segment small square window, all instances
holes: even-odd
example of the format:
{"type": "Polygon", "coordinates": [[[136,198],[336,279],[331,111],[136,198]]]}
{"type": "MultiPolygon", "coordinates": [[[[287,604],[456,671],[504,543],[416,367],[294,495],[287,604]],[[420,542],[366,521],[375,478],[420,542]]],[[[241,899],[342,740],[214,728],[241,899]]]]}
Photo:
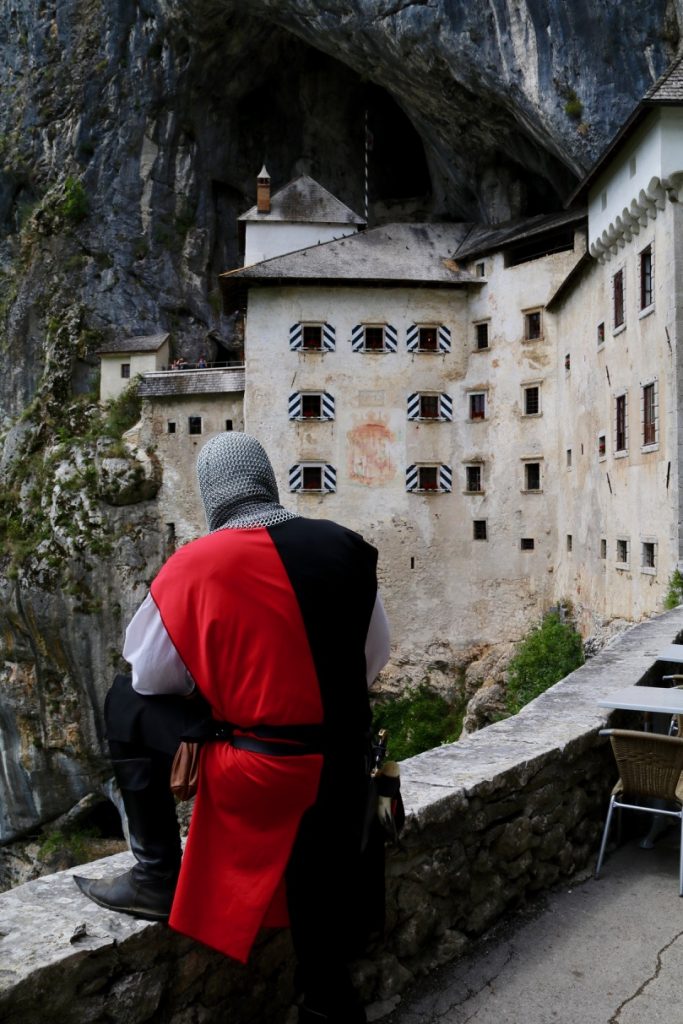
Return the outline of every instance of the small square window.
{"type": "Polygon", "coordinates": [[[175,434],[176,432],[176,422],[174,421],[167,421],[167,432],[170,434],[175,434]]]}
{"type": "Polygon", "coordinates": [[[533,340],[540,339],[542,335],[541,328],[541,310],[537,310],[524,313],[524,336],[525,340],[533,340]]]}
{"type": "Polygon", "coordinates": [[[524,411],[525,415],[538,415],[540,412],[540,390],[539,386],[524,387],[524,411]]]}
{"type": "Polygon", "coordinates": [[[122,379],[130,379],[130,370],[131,368],[130,363],[121,363],[120,366],[120,375],[122,379]]]}
{"type": "Polygon", "coordinates": [[[606,434],[602,433],[598,435],[598,454],[600,458],[606,457],[606,434]]]}
{"type": "Polygon", "coordinates": [[[535,542],[533,538],[521,538],[520,543],[520,548],[525,551],[534,550],[535,542]]]}
{"type": "Polygon", "coordinates": [[[604,345],[605,339],[605,326],[604,322],[600,322],[597,327],[597,343],[598,347],[604,345]]]}
{"type": "Polygon", "coordinates": [[[420,327],[418,335],[418,351],[427,352],[434,352],[438,351],[438,333],[436,327],[420,327]]]}
{"type": "Polygon", "coordinates": [[[525,481],[525,491],[539,491],[541,488],[541,470],[540,463],[536,462],[527,462],[524,467],[525,481]]]}
{"type": "Polygon", "coordinates": [[[476,276],[481,277],[485,277],[485,262],[478,262],[475,267],[476,276]]]}
{"type": "Polygon", "coordinates": [[[425,419],[439,419],[440,415],[440,404],[438,395],[420,395],[420,418],[425,419]]]}
{"type": "Polygon", "coordinates": [[[322,415],[322,396],[319,394],[304,394],[301,395],[301,415],[303,419],[313,418],[320,419],[322,415]]]}
{"type": "Polygon", "coordinates": [[[418,468],[418,489],[422,491],[438,491],[438,475],[436,466],[424,466],[418,468]]]}
{"type": "Polygon", "coordinates": [[[473,540],[487,540],[487,520],[473,520],[473,540]]]}
{"type": "Polygon", "coordinates": [[[483,391],[479,393],[470,393],[469,398],[469,416],[470,420],[484,420],[486,417],[486,395],[483,391]]]}
{"type": "Polygon", "coordinates": [[[573,536],[569,534],[566,537],[566,548],[568,553],[571,553],[573,550],[573,536]]]}
{"type": "Polygon", "coordinates": [[[366,327],[364,331],[364,351],[384,351],[384,328],[380,326],[375,327],[366,327]]]}
{"type": "Polygon", "coordinates": [[[478,493],[482,491],[482,469],[481,465],[472,465],[466,467],[466,490],[470,493],[478,493]]]}
{"type": "Polygon", "coordinates": [[[476,337],[476,350],[484,350],[489,348],[489,326],[488,322],[483,322],[475,325],[476,337]]]}
{"type": "Polygon", "coordinates": [[[629,559],[628,544],[628,540],[624,539],[617,539],[616,544],[616,562],[623,565],[628,564],[629,559]]]}
{"type": "Polygon", "coordinates": [[[322,467],[318,466],[304,466],[302,469],[302,489],[305,491],[322,491],[322,467]]]}
{"type": "Polygon", "coordinates": [[[565,353],[564,360],[564,368],[566,372],[571,372],[571,353],[565,353]]]}
{"type": "Polygon", "coordinates": [[[323,347],[322,332],[322,325],[303,325],[302,334],[302,346],[304,350],[311,351],[321,351],[323,347]]]}
{"type": "Polygon", "coordinates": [[[566,464],[567,468],[571,468],[572,466],[572,449],[570,448],[566,450],[566,464]]]}
{"type": "Polygon", "coordinates": [[[642,542],[642,548],[641,567],[653,569],[656,567],[656,544],[653,542],[642,542]]]}
{"type": "Polygon", "coordinates": [[[188,418],[188,433],[191,435],[200,435],[202,432],[202,420],[201,416],[192,416],[188,418]]]}
{"type": "Polygon", "coordinates": [[[233,420],[231,419],[226,419],[225,424],[225,431],[228,432],[233,431],[233,420]]]}
{"type": "Polygon", "coordinates": [[[607,555],[607,542],[606,538],[601,538],[600,543],[600,559],[606,559],[607,555]]]}

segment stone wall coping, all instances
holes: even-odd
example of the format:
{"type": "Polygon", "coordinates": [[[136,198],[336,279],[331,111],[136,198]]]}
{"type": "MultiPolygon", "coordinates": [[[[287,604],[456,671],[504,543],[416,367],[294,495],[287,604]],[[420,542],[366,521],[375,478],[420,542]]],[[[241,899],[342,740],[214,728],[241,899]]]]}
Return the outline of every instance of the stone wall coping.
{"type": "MultiPolygon", "coordinates": [[[[672,611],[632,627],[585,664],[511,718],[492,725],[453,744],[445,745],[404,761],[401,767],[404,799],[409,813],[407,829],[420,831],[432,823],[452,819],[454,812],[479,794],[485,798],[523,786],[546,763],[556,760],[572,745],[590,747],[595,741],[595,732],[607,724],[611,711],[597,707],[597,701],[612,691],[639,682],[652,667],[658,653],[683,630],[683,605],[672,611]]],[[[0,994],[29,980],[47,984],[56,969],[76,966],[76,962],[106,946],[120,944],[158,925],[106,911],[87,900],[77,889],[71,875],[80,874],[93,878],[117,874],[132,865],[132,855],[122,853],[32,881],[0,895],[0,994]]]]}

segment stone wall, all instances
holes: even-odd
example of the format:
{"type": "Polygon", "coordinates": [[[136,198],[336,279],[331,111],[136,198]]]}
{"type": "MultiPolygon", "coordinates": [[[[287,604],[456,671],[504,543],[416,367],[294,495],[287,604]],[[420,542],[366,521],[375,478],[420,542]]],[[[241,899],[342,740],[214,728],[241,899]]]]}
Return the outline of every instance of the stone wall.
{"type": "MultiPolygon", "coordinates": [[[[596,702],[611,691],[644,679],[651,684],[670,667],[654,662],[658,651],[683,631],[683,607],[628,630],[592,660],[513,717],[454,743],[403,762],[403,790],[410,815],[400,849],[391,850],[388,862],[388,936],[355,969],[373,1020],[390,1010],[416,977],[462,954],[477,936],[531,896],[583,867],[594,855],[609,789],[616,775],[608,746],[597,737],[609,715],[596,702]]],[[[158,926],[109,913],[79,896],[68,871],[37,880],[0,895],[0,1018],[7,1024],[200,1024],[226,1021],[268,1024],[290,1020],[293,964],[287,932],[265,934],[245,968],[158,926]]],[[[127,853],[75,869],[90,876],[116,873],[130,860],[127,853]]]]}

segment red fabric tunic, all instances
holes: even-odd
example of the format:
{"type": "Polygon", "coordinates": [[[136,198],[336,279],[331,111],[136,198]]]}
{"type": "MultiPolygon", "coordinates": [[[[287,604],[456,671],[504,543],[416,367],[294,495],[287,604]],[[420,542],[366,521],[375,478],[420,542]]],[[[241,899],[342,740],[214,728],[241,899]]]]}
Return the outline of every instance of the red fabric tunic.
{"type": "MultiPolygon", "coordinates": [[[[217,531],[182,548],[163,566],[150,591],[173,644],[217,718],[244,727],[259,725],[320,724],[323,719],[320,689],[299,605],[279,555],[266,529],[217,531]]],[[[169,924],[175,929],[245,963],[260,926],[288,924],[283,878],[302,815],[316,800],[322,764],[321,755],[268,757],[215,742],[203,746],[198,793],[169,924]]]]}

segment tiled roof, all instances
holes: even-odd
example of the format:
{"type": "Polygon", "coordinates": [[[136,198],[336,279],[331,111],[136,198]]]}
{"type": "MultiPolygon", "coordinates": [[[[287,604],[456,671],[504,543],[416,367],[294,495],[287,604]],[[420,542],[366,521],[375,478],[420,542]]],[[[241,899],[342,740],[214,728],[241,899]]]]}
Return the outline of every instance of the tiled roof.
{"type": "Polygon", "coordinates": [[[106,343],[96,350],[98,354],[109,354],[143,352],[152,352],[157,351],[170,336],[167,332],[148,336],[140,336],[113,342],[106,343]]]}
{"type": "Polygon", "coordinates": [[[280,256],[221,275],[224,284],[245,282],[277,282],[282,279],[308,283],[331,282],[378,284],[390,283],[443,285],[464,283],[481,284],[481,280],[462,270],[454,261],[454,254],[471,227],[467,224],[390,224],[280,256]]]}
{"type": "Polygon", "coordinates": [[[672,62],[667,69],[647,92],[643,98],[644,103],[683,103],[683,50],[672,62]]]}
{"type": "Polygon", "coordinates": [[[476,225],[454,254],[458,260],[470,260],[478,255],[510,246],[584,219],[587,211],[581,209],[566,211],[549,215],[541,215],[496,226],[476,225]]]}
{"type": "Polygon", "coordinates": [[[187,395],[220,393],[231,393],[245,391],[245,367],[199,370],[172,370],[144,374],[137,393],[144,398],[169,397],[187,395]]]}
{"type": "Polygon", "coordinates": [[[301,176],[286,185],[271,196],[271,210],[267,213],[259,213],[255,205],[237,219],[241,221],[277,221],[295,223],[353,224],[360,225],[365,221],[317,182],[308,176],[301,176]]]}

